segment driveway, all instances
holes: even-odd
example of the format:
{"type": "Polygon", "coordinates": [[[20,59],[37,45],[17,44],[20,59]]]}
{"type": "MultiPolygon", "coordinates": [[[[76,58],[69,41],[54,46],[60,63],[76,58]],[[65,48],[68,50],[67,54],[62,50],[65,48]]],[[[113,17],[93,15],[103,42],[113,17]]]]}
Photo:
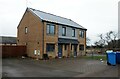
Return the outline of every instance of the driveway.
{"type": "Polygon", "coordinates": [[[68,58],[58,59],[42,60],[38,60],[27,58],[24,59],[20,58],[6,58],[2,60],[2,67],[3,65],[2,71],[3,69],[2,73],[3,77],[118,77],[118,65],[116,66],[108,66],[106,63],[106,61],[102,62],[98,60],[90,60],[82,58],[68,58]]]}

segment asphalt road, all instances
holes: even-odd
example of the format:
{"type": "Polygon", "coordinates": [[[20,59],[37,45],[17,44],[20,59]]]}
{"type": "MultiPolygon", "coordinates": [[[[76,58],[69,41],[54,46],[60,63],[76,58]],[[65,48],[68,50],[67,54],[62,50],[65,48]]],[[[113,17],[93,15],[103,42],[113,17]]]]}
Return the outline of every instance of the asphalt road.
{"type": "Polygon", "coordinates": [[[117,66],[119,65],[115,66],[108,66],[106,63],[106,61],[102,62],[99,60],[91,60],[80,58],[69,58],[59,59],[43,60],[38,60],[27,58],[24,59],[20,58],[6,58],[2,60],[2,76],[5,77],[118,77],[120,68],[117,66]]]}

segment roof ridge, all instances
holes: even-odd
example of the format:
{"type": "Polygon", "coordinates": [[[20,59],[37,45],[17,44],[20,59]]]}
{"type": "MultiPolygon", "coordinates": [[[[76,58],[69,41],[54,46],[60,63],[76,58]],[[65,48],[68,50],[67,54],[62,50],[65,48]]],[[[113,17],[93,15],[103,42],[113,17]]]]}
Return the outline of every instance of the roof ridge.
{"type": "Polygon", "coordinates": [[[34,10],[44,13],[49,14],[55,16],[66,19],[74,22],[72,19],[70,19],[57,15],[50,13],[49,13],[42,11],[36,9],[30,8],[28,9],[32,9],[34,12],[34,10]]]}

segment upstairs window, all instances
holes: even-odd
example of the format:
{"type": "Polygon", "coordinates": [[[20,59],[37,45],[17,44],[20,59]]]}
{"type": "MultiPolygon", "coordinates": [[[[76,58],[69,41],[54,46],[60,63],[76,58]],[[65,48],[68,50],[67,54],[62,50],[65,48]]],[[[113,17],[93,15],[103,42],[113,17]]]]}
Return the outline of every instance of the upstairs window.
{"type": "Polygon", "coordinates": [[[51,24],[47,24],[47,34],[50,34],[54,35],[55,33],[55,26],[51,24]]]}
{"type": "Polygon", "coordinates": [[[66,36],[66,27],[62,27],[62,36],[66,36]]]}
{"type": "Polygon", "coordinates": [[[72,29],[72,37],[75,37],[75,29],[72,29]]]}
{"type": "Polygon", "coordinates": [[[25,34],[29,33],[28,32],[28,28],[26,26],[25,28],[25,34]]]}
{"type": "Polygon", "coordinates": [[[80,30],[80,37],[84,38],[84,31],[80,30]]]}

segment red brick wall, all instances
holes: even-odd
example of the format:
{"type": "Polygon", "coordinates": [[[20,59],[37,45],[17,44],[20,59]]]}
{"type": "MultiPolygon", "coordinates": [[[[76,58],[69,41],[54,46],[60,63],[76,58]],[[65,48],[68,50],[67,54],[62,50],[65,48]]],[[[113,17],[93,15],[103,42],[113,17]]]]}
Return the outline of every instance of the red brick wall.
{"type": "Polygon", "coordinates": [[[0,46],[1,49],[2,47],[2,52],[1,50],[2,54],[2,57],[18,57],[26,54],[26,46],[10,46],[2,45],[4,46],[0,46]]]}

